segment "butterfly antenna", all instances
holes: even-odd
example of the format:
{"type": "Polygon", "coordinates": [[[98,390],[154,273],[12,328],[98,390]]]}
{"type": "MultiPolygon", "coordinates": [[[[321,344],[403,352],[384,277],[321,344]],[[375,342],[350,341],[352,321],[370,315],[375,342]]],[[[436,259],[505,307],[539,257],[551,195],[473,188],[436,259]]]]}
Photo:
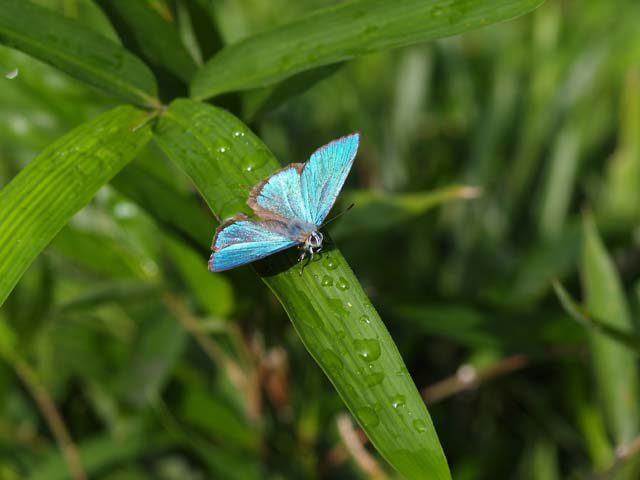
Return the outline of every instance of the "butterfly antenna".
{"type": "Polygon", "coordinates": [[[340,217],[346,213],[353,208],[355,204],[351,203],[347,208],[333,217],[323,223],[320,227],[321,228],[325,227],[326,225],[340,217]]]}

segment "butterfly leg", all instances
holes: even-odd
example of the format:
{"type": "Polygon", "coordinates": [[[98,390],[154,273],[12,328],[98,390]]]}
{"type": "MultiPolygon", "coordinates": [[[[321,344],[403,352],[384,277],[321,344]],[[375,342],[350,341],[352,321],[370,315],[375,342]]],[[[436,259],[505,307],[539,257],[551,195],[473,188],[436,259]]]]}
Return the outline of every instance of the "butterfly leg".
{"type": "Polygon", "coordinates": [[[300,268],[299,275],[302,276],[303,271],[305,264],[304,266],[304,262],[303,262],[306,256],[307,252],[306,247],[305,249],[304,246],[301,249],[301,253],[298,260],[300,263],[300,268]]]}
{"type": "Polygon", "coordinates": [[[301,266],[299,274],[302,275],[304,268],[312,262],[315,253],[317,253],[320,249],[320,247],[317,248],[309,247],[308,248],[304,248],[299,258],[299,262],[301,263],[301,266]],[[309,258],[305,263],[304,258],[309,258]]]}

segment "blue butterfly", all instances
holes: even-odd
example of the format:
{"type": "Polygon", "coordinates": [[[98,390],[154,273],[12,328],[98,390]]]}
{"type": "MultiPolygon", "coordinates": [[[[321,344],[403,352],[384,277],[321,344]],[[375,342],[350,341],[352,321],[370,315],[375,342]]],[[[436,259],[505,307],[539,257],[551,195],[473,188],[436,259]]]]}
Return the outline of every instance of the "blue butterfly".
{"type": "Polygon", "coordinates": [[[261,220],[254,220],[243,214],[238,214],[223,223],[217,228],[212,245],[212,254],[209,261],[209,270],[217,272],[226,270],[252,262],[295,245],[299,245],[302,251],[300,261],[308,254],[312,256],[322,248],[323,236],[319,230],[335,202],[352,166],[358,148],[359,134],[355,133],[331,142],[315,151],[306,164],[294,163],[277,171],[251,189],[247,203],[261,220]]]}

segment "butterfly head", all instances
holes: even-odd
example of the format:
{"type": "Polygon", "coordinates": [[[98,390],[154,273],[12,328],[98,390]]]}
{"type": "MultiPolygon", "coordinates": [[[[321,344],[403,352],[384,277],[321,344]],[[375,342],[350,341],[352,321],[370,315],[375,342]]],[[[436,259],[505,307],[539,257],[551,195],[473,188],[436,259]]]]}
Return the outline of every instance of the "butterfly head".
{"type": "Polygon", "coordinates": [[[312,254],[317,252],[321,249],[323,241],[323,234],[318,231],[311,231],[308,236],[305,240],[304,245],[304,249],[312,254]]]}
{"type": "Polygon", "coordinates": [[[299,260],[301,265],[300,272],[301,276],[305,265],[303,261],[308,254],[310,258],[309,262],[313,258],[314,254],[320,251],[322,247],[323,241],[323,234],[316,230],[311,230],[308,234],[304,240],[303,244],[301,246],[302,251],[299,260]]]}

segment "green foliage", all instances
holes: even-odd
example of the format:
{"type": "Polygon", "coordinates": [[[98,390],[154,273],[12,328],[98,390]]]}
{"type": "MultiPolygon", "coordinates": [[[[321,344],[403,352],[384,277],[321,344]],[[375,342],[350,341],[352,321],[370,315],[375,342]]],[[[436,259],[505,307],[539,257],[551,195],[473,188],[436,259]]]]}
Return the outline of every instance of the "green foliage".
{"type": "Polygon", "coordinates": [[[385,0],[360,0],[345,3],[307,15],[296,21],[264,33],[253,36],[223,49],[203,66],[193,79],[190,92],[195,99],[204,99],[224,92],[260,87],[283,79],[303,71],[353,58],[360,55],[452,35],[524,14],[540,5],[543,0],[453,1],[444,2],[437,0],[396,0],[392,9],[385,0]]]}
{"type": "Polygon", "coordinates": [[[638,372],[640,295],[637,224],[640,175],[640,8],[634,0],[544,3],[537,0],[268,1],[154,0],[0,0],[0,231],[0,478],[64,479],[341,478],[481,479],[638,478],[638,372]],[[284,164],[303,161],[322,143],[356,130],[361,132],[362,146],[334,213],[356,206],[327,227],[327,245],[300,274],[295,250],[283,252],[249,266],[215,275],[206,269],[211,238],[219,221],[239,212],[251,213],[246,204],[249,189],[284,164]]]}
{"type": "Polygon", "coordinates": [[[150,127],[137,128],[145,119],[146,113],[124,105],[106,113],[92,121],[75,129],[48,147],[13,179],[0,193],[0,221],[3,227],[0,233],[0,301],[4,301],[19,279],[34,259],[71,217],[76,212],[90,201],[100,187],[116,174],[150,139],[150,127]]]}
{"type": "Polygon", "coordinates": [[[52,65],[88,84],[104,90],[125,100],[144,105],[156,105],[155,95],[156,87],[152,72],[137,58],[118,45],[86,28],[79,22],[70,20],[49,10],[21,0],[2,0],[0,12],[0,39],[4,44],[18,49],[52,65]]]}

